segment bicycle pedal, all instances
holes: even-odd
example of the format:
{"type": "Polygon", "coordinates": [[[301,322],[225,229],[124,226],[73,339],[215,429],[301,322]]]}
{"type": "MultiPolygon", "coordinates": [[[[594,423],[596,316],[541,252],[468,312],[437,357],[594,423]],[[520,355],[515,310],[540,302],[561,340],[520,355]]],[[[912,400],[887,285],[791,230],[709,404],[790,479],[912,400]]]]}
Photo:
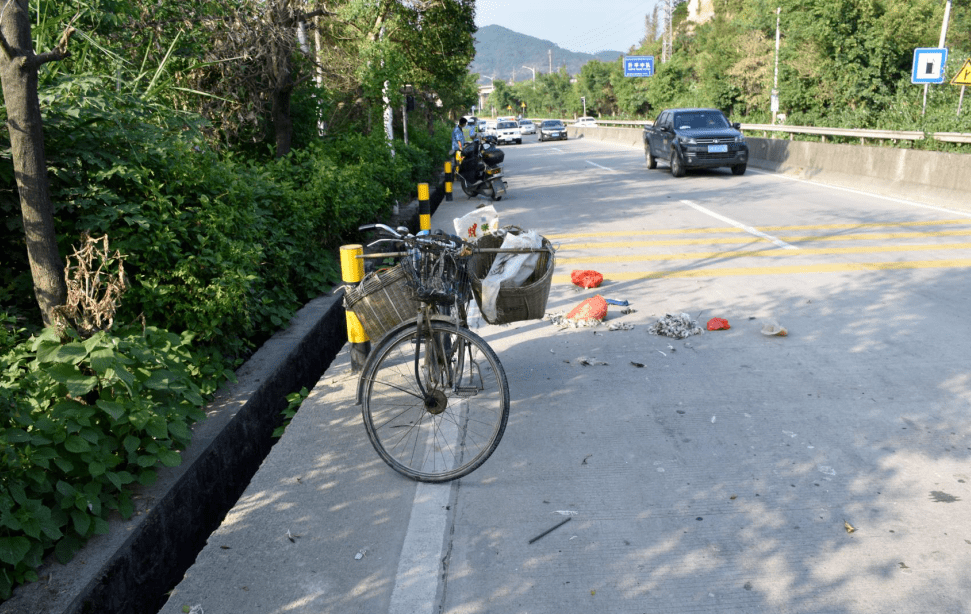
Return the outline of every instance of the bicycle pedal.
{"type": "Polygon", "coordinates": [[[460,386],[455,388],[455,394],[460,397],[468,397],[475,396],[479,393],[479,388],[475,386],[460,386]]]}

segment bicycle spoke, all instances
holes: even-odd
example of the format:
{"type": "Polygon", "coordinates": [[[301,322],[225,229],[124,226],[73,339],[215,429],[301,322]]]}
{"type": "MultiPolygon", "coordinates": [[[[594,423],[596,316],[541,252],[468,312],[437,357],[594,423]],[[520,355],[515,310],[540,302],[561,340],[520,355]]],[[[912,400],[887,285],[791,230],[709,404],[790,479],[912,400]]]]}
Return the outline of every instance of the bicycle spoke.
{"type": "Polygon", "coordinates": [[[397,471],[414,479],[426,481],[447,481],[467,474],[483,463],[497,446],[508,416],[508,389],[497,358],[484,342],[471,332],[437,321],[431,321],[422,336],[427,343],[415,346],[416,329],[406,329],[382,345],[366,366],[365,387],[362,408],[369,437],[382,458],[397,471]],[[422,367],[421,373],[426,385],[427,399],[419,399],[413,368],[416,350],[422,367]],[[458,385],[468,380],[475,384],[476,393],[470,395],[458,385]],[[431,385],[433,381],[452,384],[448,387],[431,385]],[[488,363],[488,380],[484,366],[480,362],[488,363]]]}

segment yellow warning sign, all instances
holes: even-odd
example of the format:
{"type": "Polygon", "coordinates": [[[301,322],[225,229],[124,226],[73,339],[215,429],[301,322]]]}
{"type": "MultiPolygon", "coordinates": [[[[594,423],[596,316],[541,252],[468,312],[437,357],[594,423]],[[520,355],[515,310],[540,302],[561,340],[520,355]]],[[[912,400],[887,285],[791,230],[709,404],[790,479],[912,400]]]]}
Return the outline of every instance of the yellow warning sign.
{"type": "Polygon", "coordinates": [[[971,59],[966,59],[965,63],[955,76],[950,82],[953,85],[971,86],[971,59]]]}

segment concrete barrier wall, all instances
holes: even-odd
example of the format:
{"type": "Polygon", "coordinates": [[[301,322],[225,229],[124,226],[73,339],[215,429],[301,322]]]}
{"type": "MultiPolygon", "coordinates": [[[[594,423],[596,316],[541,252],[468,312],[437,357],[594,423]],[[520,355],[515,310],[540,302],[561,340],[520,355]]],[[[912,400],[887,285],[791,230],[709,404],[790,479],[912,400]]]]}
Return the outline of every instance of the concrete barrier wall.
{"type": "MultiPolygon", "coordinates": [[[[858,189],[883,195],[948,206],[971,209],[971,197],[967,178],[971,169],[971,155],[882,147],[798,141],[779,139],[746,137],[751,149],[749,166],[810,180],[858,189]]],[[[569,137],[608,142],[636,147],[641,155],[643,150],[642,129],[617,127],[579,128],[568,127],[569,137]]]]}

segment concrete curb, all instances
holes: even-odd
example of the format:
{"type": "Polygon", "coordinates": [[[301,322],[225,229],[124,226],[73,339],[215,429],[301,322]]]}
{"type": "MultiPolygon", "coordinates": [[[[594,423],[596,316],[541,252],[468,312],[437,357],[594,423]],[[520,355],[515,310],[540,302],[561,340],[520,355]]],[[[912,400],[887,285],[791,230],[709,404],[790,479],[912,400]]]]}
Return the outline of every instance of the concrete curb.
{"type": "Polygon", "coordinates": [[[287,329],[276,334],[237,371],[237,382],[221,389],[207,409],[207,419],[194,426],[194,438],[179,467],[161,469],[157,483],[135,495],[136,514],[129,520],[113,519],[109,535],[93,537],[67,566],[48,560],[38,572],[41,580],[18,588],[12,598],[0,604],[0,614],[78,614],[83,613],[154,614],[163,606],[166,593],[181,579],[210,535],[242,493],[274,443],[270,434],[280,422],[280,413],[286,406],[285,395],[304,387],[311,390],[346,341],[342,290],[314,300],[298,311],[287,329]]]}

